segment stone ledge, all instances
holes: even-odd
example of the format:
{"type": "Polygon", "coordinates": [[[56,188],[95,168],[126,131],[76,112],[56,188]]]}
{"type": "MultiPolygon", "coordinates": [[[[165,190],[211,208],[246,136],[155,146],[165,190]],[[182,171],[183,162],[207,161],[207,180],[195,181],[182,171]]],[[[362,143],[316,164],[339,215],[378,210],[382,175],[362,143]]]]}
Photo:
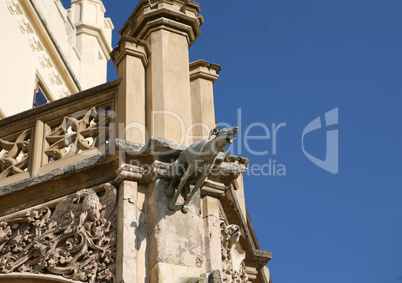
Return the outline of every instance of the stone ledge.
{"type": "Polygon", "coordinates": [[[111,180],[115,177],[114,168],[117,168],[117,162],[113,156],[98,155],[84,160],[61,167],[41,175],[25,179],[15,183],[0,188],[0,216],[8,214],[43,203],[74,192],[84,188],[93,186],[103,182],[107,182],[111,180]]]}
{"type": "Polygon", "coordinates": [[[29,178],[24,179],[14,183],[1,187],[0,188],[0,197],[8,194],[13,193],[31,186],[40,184],[48,181],[55,178],[71,173],[76,172],[101,162],[105,160],[104,155],[98,155],[83,160],[81,161],[63,166],[40,175],[29,178]]]}
{"type": "MultiPolygon", "coordinates": [[[[178,143],[161,138],[151,137],[148,141],[146,145],[141,144],[125,140],[119,139],[115,140],[116,149],[120,150],[124,150],[127,156],[134,158],[139,158],[150,157],[154,160],[166,160],[170,161],[177,158],[183,150],[185,150],[188,146],[184,144],[178,143]]],[[[223,152],[219,152],[217,159],[217,163],[219,164],[223,162],[225,155],[223,152]]]]}

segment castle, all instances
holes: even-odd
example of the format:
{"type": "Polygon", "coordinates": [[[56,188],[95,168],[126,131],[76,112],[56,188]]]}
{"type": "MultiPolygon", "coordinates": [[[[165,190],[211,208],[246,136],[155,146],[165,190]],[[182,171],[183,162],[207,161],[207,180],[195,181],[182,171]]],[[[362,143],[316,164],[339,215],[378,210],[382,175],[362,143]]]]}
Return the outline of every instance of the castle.
{"type": "Polygon", "coordinates": [[[19,99],[4,98],[0,106],[0,261],[0,282],[257,282],[271,282],[267,265],[273,254],[260,249],[245,206],[243,178],[248,162],[247,158],[227,154],[224,147],[234,141],[237,129],[216,129],[213,84],[218,78],[220,66],[203,60],[189,62],[189,48],[200,34],[203,21],[200,5],[193,1],[171,0],[141,0],[120,30],[120,40],[117,47],[111,48],[112,21],[104,17],[105,9],[101,0],[72,0],[71,9],[66,10],[59,0],[7,0],[0,2],[0,16],[4,36],[13,41],[12,46],[2,42],[2,85],[6,88],[2,95],[17,94],[19,99]],[[106,63],[113,59],[119,78],[106,84],[106,63]],[[189,146],[198,142],[199,146],[189,146]]]}

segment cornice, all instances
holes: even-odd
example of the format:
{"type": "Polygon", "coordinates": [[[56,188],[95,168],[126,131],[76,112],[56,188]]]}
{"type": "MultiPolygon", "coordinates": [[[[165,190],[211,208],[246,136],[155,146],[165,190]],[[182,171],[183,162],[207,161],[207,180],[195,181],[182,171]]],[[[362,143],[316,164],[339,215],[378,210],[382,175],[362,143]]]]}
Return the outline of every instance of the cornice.
{"type": "Polygon", "coordinates": [[[139,40],[135,38],[128,36],[124,36],[119,40],[118,45],[111,53],[111,57],[116,67],[118,67],[125,56],[133,56],[141,59],[141,60],[145,68],[148,64],[148,58],[151,52],[151,50],[148,42],[143,40],[139,40]]]}
{"type": "Polygon", "coordinates": [[[216,64],[210,63],[204,60],[197,60],[197,61],[190,63],[189,67],[190,71],[190,81],[197,80],[195,79],[201,78],[212,81],[213,83],[219,78],[218,74],[221,70],[221,66],[216,64]]]}

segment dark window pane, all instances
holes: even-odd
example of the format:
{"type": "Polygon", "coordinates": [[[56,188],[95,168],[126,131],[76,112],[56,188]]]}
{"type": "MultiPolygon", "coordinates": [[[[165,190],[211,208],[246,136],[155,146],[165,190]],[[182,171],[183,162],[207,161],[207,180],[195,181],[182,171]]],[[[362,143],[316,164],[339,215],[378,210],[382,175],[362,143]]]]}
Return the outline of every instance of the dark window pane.
{"type": "Polygon", "coordinates": [[[34,106],[37,106],[36,107],[47,103],[48,101],[48,100],[41,87],[39,85],[38,88],[36,90],[35,97],[34,106]]]}

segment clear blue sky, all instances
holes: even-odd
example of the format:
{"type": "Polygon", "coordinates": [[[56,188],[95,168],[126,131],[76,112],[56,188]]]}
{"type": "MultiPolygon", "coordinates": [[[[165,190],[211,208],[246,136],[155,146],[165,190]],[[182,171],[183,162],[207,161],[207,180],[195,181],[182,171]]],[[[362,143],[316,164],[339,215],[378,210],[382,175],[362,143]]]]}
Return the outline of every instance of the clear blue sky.
{"type": "MultiPolygon", "coordinates": [[[[402,188],[401,184],[402,130],[402,0],[350,0],[212,1],[199,1],[205,21],[202,27],[202,34],[190,50],[190,60],[204,59],[222,66],[219,80],[214,85],[217,121],[237,125],[238,108],[242,113],[241,135],[252,122],[260,122],[272,129],[271,123],[287,123],[278,131],[276,156],[271,153],[272,140],[253,140],[248,143],[254,151],[270,150],[268,155],[256,156],[246,151],[243,142],[241,154],[251,160],[250,164],[267,164],[270,159],[286,166],[286,176],[246,176],[246,203],[262,249],[272,252],[275,257],[268,263],[274,283],[380,283],[402,283],[402,188]],[[314,165],[302,152],[301,139],[303,128],[317,117],[337,106],[339,110],[339,124],[332,127],[339,130],[339,173],[334,175],[314,165]]],[[[107,16],[111,17],[115,26],[113,41],[114,48],[119,38],[118,31],[138,1],[118,0],[104,0],[107,16]]],[[[321,159],[325,158],[325,130],[318,130],[305,137],[306,150],[321,159]]],[[[109,81],[117,77],[111,63],[109,69],[109,81]]],[[[261,134],[262,128],[255,127],[250,133],[261,134]]]]}

